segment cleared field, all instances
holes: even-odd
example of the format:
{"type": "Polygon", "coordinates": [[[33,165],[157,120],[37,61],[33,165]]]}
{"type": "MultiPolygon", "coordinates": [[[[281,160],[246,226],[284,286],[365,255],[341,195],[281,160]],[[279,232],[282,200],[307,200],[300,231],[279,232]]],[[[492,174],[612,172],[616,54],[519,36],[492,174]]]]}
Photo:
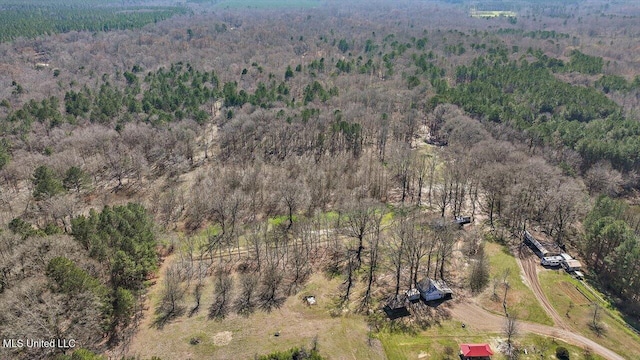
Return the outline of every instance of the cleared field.
{"type": "MultiPolygon", "coordinates": [[[[445,321],[439,326],[434,326],[427,330],[414,335],[383,332],[377,335],[381,342],[389,360],[433,358],[438,359],[443,358],[435,355],[446,354],[448,348],[456,355],[459,351],[459,343],[468,342],[473,342],[473,343],[490,341],[490,337],[495,337],[495,334],[487,336],[462,328],[460,322],[456,321],[445,321]]],[[[494,349],[496,344],[491,344],[494,349]]]]}
{"type": "Polygon", "coordinates": [[[631,359],[640,359],[640,337],[634,333],[623,324],[623,320],[617,312],[609,308],[607,304],[600,303],[601,307],[601,321],[605,328],[604,332],[600,337],[590,329],[588,325],[593,319],[593,310],[592,301],[598,301],[581,282],[572,278],[562,271],[546,270],[539,274],[540,282],[547,297],[558,313],[565,317],[565,323],[570,326],[572,330],[610,349],[614,350],[624,357],[631,359]]]}
{"type": "MultiPolygon", "coordinates": [[[[340,283],[340,279],[328,280],[323,275],[313,275],[306,287],[298,295],[288,298],[280,308],[270,312],[259,310],[246,317],[233,314],[220,321],[208,319],[207,312],[212,300],[212,284],[206,284],[203,294],[201,311],[192,317],[184,315],[167,324],[161,330],[151,326],[153,318],[153,306],[146,312],[146,316],[129,348],[128,355],[144,358],[159,356],[163,359],[247,359],[260,355],[297,346],[309,347],[316,337],[320,353],[331,359],[384,359],[383,351],[377,341],[369,341],[368,326],[363,316],[348,314],[333,318],[329,311],[331,307],[332,293],[340,283]],[[302,295],[316,295],[318,306],[308,306],[303,302],[302,295]],[[198,343],[192,346],[192,339],[196,339],[198,343]]],[[[159,295],[160,285],[152,289],[149,304],[155,304],[159,295]]],[[[192,301],[189,297],[185,303],[188,311],[192,301]]]]}
{"type": "Polygon", "coordinates": [[[498,244],[489,242],[485,247],[486,252],[490,259],[490,267],[491,279],[499,279],[500,283],[496,288],[497,299],[493,295],[493,287],[491,283],[483,293],[478,296],[479,302],[484,308],[496,313],[504,314],[503,303],[505,288],[503,282],[505,275],[509,286],[507,293],[506,301],[509,311],[514,311],[518,313],[518,318],[525,321],[534,322],[547,325],[554,325],[551,319],[537,301],[532,291],[527,287],[523,281],[522,275],[515,259],[506,248],[498,244]]]}
{"type": "Polygon", "coordinates": [[[559,289],[561,289],[570,300],[576,305],[588,305],[591,301],[587,296],[578,289],[578,287],[566,281],[563,281],[558,284],[559,289]]]}
{"type": "MultiPolygon", "coordinates": [[[[468,328],[462,328],[460,323],[456,321],[445,321],[439,326],[435,326],[428,330],[415,335],[382,333],[377,335],[383,345],[386,354],[389,360],[414,359],[447,359],[447,352],[453,350],[454,355],[459,353],[459,343],[489,343],[495,354],[492,359],[497,360],[508,359],[498,351],[500,344],[504,342],[504,336],[499,333],[479,333],[468,328]]],[[[532,334],[527,334],[516,339],[517,346],[524,351],[518,357],[523,360],[554,359],[555,349],[559,346],[566,347],[569,351],[572,359],[584,359],[585,350],[554,339],[532,334]],[[523,354],[525,349],[528,354],[523,354]]],[[[602,357],[592,354],[592,359],[603,359],[602,357]]],[[[453,355],[448,358],[455,358],[453,355]]]]}

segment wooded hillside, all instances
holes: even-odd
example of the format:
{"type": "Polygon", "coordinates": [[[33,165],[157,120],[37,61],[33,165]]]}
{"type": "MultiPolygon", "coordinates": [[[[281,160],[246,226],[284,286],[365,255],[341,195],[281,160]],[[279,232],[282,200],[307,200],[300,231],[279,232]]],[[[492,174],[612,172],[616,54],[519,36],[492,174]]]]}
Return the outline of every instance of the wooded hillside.
{"type": "MultiPolygon", "coordinates": [[[[212,318],[222,318],[230,311],[252,311],[258,303],[269,309],[297,291],[317,267],[345,280],[338,299],[364,313],[416,282],[422,273],[480,291],[489,281],[482,266],[478,266],[472,286],[450,266],[457,233],[447,225],[453,216],[470,216],[490,228],[491,236],[516,245],[523,228],[536,228],[589,264],[588,280],[608,293],[636,321],[639,313],[638,274],[640,222],[636,195],[640,187],[640,84],[634,34],[640,29],[635,15],[623,15],[627,5],[576,1],[546,6],[537,1],[517,2],[518,18],[471,18],[467,3],[447,2],[314,2],[314,8],[240,9],[207,2],[132,5],[121,1],[95,10],[76,4],[0,3],[0,225],[0,333],[22,337],[77,336],[84,348],[99,353],[125,345],[138,322],[145,293],[165,255],[186,256],[167,273],[158,312],[165,322],[182,315],[188,297],[199,310],[203,276],[215,282],[214,304],[207,304],[212,318]],[[237,259],[249,264],[236,279],[231,265],[215,265],[213,259],[237,259]],[[244,296],[230,301],[232,289],[244,296]],[[384,273],[394,280],[378,284],[384,273]]],[[[27,359],[60,355],[64,351],[13,351],[9,354],[27,359]]],[[[484,257],[479,235],[468,241],[467,256],[476,260],[484,257]]]]}

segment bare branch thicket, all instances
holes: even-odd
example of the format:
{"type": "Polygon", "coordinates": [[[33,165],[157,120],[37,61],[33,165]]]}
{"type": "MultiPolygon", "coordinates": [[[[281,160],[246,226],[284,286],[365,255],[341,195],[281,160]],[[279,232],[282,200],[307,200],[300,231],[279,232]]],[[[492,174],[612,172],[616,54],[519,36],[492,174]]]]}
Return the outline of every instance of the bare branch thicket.
{"type": "Polygon", "coordinates": [[[184,310],[183,301],[187,289],[184,282],[185,280],[185,273],[183,268],[178,264],[173,264],[167,268],[162,285],[163,287],[161,291],[161,299],[156,309],[157,318],[155,322],[156,326],[161,328],[165,324],[172,319],[181,315],[184,310]]]}
{"type": "Polygon", "coordinates": [[[520,328],[517,317],[517,313],[513,312],[506,317],[504,326],[503,331],[504,334],[507,339],[507,349],[505,350],[505,354],[509,359],[513,359],[517,357],[517,352],[514,345],[514,340],[519,334],[520,328]]]}
{"type": "Polygon", "coordinates": [[[233,288],[234,283],[230,271],[225,264],[223,264],[214,270],[214,298],[212,303],[209,308],[209,319],[221,319],[227,316],[230,306],[233,288]]]}

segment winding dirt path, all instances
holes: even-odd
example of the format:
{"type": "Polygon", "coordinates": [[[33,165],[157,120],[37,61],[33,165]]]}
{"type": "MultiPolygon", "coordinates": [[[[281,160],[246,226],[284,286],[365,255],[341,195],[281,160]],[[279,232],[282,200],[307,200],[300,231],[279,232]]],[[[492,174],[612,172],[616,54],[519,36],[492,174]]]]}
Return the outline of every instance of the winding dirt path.
{"type": "Polygon", "coordinates": [[[538,259],[535,255],[530,255],[529,249],[524,249],[519,257],[516,257],[517,262],[522,271],[525,275],[525,279],[527,284],[531,289],[538,300],[546,312],[552,319],[555,326],[564,330],[570,330],[571,328],[565,323],[563,318],[558,313],[549,301],[541,287],[537,273],[538,259]]]}
{"type": "MultiPolygon", "coordinates": [[[[544,309],[554,322],[554,326],[549,326],[521,321],[518,323],[521,331],[552,337],[583,348],[588,348],[609,360],[622,360],[626,359],[613,351],[587,338],[572,331],[571,327],[567,325],[549,301],[543,291],[537,275],[538,266],[538,258],[531,254],[528,249],[522,249],[520,256],[516,256],[517,262],[525,276],[525,280],[544,309]]],[[[476,303],[474,298],[461,303],[455,304],[451,310],[453,317],[478,330],[492,332],[501,332],[505,324],[505,317],[489,312],[476,303]]]]}
{"type": "MultiPolygon", "coordinates": [[[[583,336],[562,328],[520,321],[518,324],[521,332],[533,333],[558,339],[583,348],[588,348],[593,352],[598,354],[609,360],[625,360],[625,358],[597,343],[583,336]]],[[[454,304],[450,310],[453,317],[463,322],[468,326],[479,331],[492,332],[502,332],[506,318],[489,312],[485,310],[472,299],[468,299],[460,303],[454,304]]]]}

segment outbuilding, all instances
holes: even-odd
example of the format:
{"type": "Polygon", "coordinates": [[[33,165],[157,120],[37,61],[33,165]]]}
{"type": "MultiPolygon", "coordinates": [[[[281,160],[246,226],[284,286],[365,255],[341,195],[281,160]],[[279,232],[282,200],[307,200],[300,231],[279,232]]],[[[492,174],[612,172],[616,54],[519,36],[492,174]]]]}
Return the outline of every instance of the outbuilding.
{"type": "Polygon", "coordinates": [[[541,258],[546,257],[549,253],[549,251],[532,235],[529,231],[525,230],[523,233],[524,243],[530,246],[535,253],[541,258]]]}
{"type": "Polygon", "coordinates": [[[569,259],[571,260],[564,260],[562,263],[563,268],[568,272],[572,272],[581,270],[582,267],[580,262],[579,261],[574,259],[569,259]]]}
{"type": "Polygon", "coordinates": [[[454,222],[460,226],[462,227],[463,225],[471,223],[472,221],[471,217],[467,216],[455,216],[455,218],[454,222]]]}
{"type": "Polygon", "coordinates": [[[452,291],[449,287],[444,281],[438,280],[433,280],[429,278],[423,278],[417,285],[418,290],[419,290],[422,297],[425,301],[430,301],[444,299],[450,299],[452,296],[452,291]]]}
{"type": "Polygon", "coordinates": [[[463,360],[471,360],[469,359],[478,360],[488,360],[493,354],[493,352],[488,344],[460,344],[461,358],[463,360]]]}
{"type": "Polygon", "coordinates": [[[417,289],[413,288],[409,290],[408,289],[405,293],[406,297],[409,301],[416,301],[420,299],[420,291],[417,289]]]}

